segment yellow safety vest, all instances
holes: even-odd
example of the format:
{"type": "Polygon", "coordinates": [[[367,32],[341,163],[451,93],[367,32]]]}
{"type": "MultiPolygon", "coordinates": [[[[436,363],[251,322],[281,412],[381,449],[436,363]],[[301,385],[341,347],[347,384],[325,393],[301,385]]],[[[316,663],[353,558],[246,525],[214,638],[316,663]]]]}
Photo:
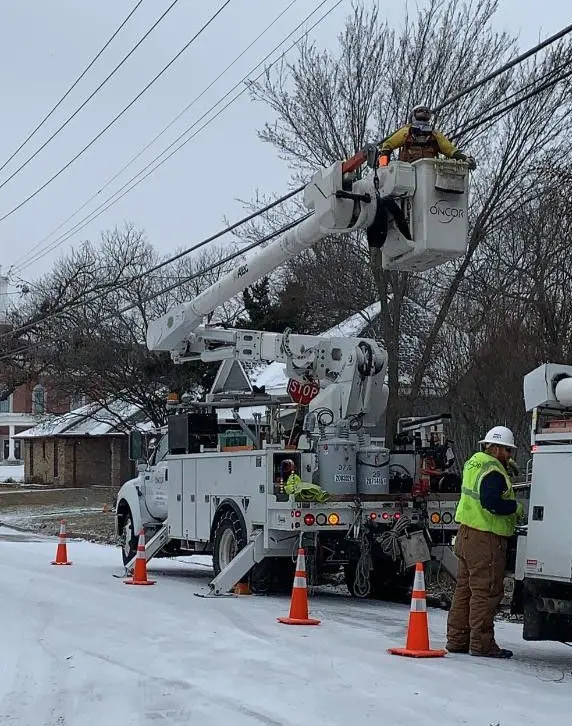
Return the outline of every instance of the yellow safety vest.
{"type": "Polygon", "coordinates": [[[512,500],[516,499],[510,478],[502,465],[494,456],[481,452],[477,452],[465,463],[462,482],[461,495],[457,508],[455,518],[457,522],[477,530],[494,533],[508,538],[514,534],[516,523],[516,514],[510,515],[500,515],[494,514],[482,507],[480,501],[480,487],[483,477],[495,470],[505,477],[507,488],[503,495],[503,499],[512,500]]]}

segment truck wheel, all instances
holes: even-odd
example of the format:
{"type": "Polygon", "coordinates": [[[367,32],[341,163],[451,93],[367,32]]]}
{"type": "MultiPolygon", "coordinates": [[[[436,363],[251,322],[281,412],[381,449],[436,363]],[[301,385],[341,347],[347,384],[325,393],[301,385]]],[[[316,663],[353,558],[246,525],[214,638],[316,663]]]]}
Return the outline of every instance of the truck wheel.
{"type": "Polygon", "coordinates": [[[247,539],[246,534],[237,515],[233,510],[229,509],[222,516],[217,524],[214,537],[213,550],[213,568],[216,577],[247,544],[247,539]]]}
{"type": "Polygon", "coordinates": [[[122,552],[123,564],[125,565],[136,555],[138,542],[138,537],[134,527],[132,514],[130,510],[128,510],[124,520],[120,538],[122,552]]]}

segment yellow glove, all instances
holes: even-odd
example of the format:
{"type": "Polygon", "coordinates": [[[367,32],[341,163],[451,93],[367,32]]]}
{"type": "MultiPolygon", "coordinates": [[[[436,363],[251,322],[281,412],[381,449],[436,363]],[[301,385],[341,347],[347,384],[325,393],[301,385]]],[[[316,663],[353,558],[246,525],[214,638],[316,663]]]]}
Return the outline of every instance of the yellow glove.
{"type": "Polygon", "coordinates": [[[526,513],[524,508],[521,502],[517,502],[516,513],[515,511],[517,523],[518,522],[522,522],[526,520],[526,513]]]}

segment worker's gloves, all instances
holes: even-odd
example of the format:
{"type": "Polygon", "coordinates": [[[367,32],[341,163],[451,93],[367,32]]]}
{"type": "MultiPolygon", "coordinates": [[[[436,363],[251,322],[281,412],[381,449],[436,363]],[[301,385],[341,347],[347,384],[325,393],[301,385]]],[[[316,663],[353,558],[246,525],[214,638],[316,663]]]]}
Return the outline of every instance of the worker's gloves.
{"type": "Polygon", "coordinates": [[[454,154],[453,158],[460,161],[467,162],[469,170],[474,171],[477,167],[476,161],[473,157],[465,155],[464,153],[458,151],[454,154]]]}
{"type": "Polygon", "coordinates": [[[526,512],[521,502],[517,502],[516,512],[516,519],[518,523],[522,523],[526,521],[526,512]]]}
{"type": "Polygon", "coordinates": [[[519,475],[520,471],[518,465],[515,460],[511,457],[508,462],[506,468],[509,475],[509,476],[513,477],[517,477],[519,475]]]}

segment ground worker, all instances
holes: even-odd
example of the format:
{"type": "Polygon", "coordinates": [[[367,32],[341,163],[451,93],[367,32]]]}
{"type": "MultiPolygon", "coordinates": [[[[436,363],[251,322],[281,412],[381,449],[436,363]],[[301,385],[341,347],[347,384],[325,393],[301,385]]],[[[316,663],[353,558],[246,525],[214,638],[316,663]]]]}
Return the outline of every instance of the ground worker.
{"type": "Polygon", "coordinates": [[[464,465],[461,494],[455,517],[460,526],[455,540],[455,553],[458,559],[458,570],[456,586],[447,626],[447,649],[451,652],[498,658],[512,658],[512,651],[498,647],[494,637],[494,618],[504,594],[504,577],[508,539],[514,534],[516,523],[525,516],[522,504],[516,500],[507,468],[516,449],[512,431],[504,426],[496,426],[490,430],[480,443],[481,450],[473,455],[464,465]]]}
{"type": "Polygon", "coordinates": [[[303,481],[296,472],[295,462],[291,459],[286,459],[281,462],[280,467],[285,493],[289,495],[294,495],[297,500],[306,501],[325,502],[329,497],[328,493],[319,486],[315,484],[303,481]]]}
{"type": "Polygon", "coordinates": [[[476,169],[476,162],[473,157],[467,156],[456,148],[453,143],[440,132],[434,128],[431,122],[432,113],[426,105],[418,105],[413,108],[410,117],[410,123],[399,129],[383,142],[380,148],[380,165],[384,166],[388,164],[392,151],[399,149],[399,161],[412,162],[424,158],[436,158],[440,153],[447,157],[467,162],[471,170],[476,169]]]}

